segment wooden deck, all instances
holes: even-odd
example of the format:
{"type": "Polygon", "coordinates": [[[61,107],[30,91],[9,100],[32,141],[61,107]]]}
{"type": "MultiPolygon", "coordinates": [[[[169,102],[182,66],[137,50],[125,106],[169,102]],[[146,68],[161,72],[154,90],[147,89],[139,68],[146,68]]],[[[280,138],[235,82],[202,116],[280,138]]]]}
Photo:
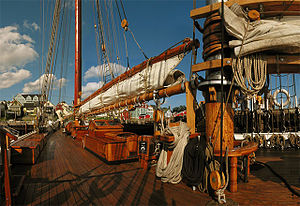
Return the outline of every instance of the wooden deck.
{"type": "MultiPolygon", "coordinates": [[[[19,196],[15,200],[15,204],[20,205],[205,205],[212,200],[209,195],[192,190],[182,183],[177,185],[163,183],[155,177],[155,167],[148,171],[142,171],[138,162],[134,162],[115,165],[108,165],[89,152],[81,148],[79,143],[71,138],[58,131],[48,138],[48,142],[35,165],[31,166],[22,165],[12,167],[13,174],[26,174],[26,179],[23,188],[19,196]]],[[[256,166],[249,178],[249,183],[238,183],[238,193],[233,194],[226,190],[226,197],[242,205],[300,205],[300,199],[292,194],[268,169],[262,167],[256,166]]],[[[258,154],[265,156],[256,158],[261,161],[268,162],[277,171],[281,168],[286,167],[287,169],[282,170],[282,174],[292,186],[295,190],[300,191],[300,151],[294,151],[287,158],[285,153],[279,152],[276,158],[267,156],[271,154],[258,154]]]]}

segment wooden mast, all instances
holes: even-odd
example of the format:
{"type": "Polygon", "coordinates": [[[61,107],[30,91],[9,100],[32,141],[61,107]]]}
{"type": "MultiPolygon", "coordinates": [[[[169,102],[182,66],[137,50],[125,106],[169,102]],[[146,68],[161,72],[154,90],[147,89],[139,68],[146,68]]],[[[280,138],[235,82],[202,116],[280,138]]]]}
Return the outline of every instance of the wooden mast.
{"type": "Polygon", "coordinates": [[[75,75],[74,94],[74,106],[76,106],[80,103],[81,93],[82,88],[81,87],[81,72],[82,74],[81,67],[81,0],[75,0],[75,75]]]}

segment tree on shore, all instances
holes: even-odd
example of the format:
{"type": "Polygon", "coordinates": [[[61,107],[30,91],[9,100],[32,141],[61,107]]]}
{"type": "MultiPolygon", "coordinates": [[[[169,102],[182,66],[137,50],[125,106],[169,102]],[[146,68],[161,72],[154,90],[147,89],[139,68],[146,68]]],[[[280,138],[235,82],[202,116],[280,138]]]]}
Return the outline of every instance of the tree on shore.
{"type": "Polygon", "coordinates": [[[177,107],[174,107],[172,110],[173,114],[174,112],[177,113],[181,112],[185,110],[186,110],[186,106],[185,105],[181,105],[177,107]]]}

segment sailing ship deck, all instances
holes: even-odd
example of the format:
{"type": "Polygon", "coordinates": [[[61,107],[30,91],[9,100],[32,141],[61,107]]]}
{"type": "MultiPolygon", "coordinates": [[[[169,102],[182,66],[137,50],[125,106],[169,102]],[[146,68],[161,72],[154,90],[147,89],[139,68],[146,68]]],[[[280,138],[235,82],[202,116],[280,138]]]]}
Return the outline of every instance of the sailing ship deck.
{"type": "MultiPolygon", "coordinates": [[[[207,194],[194,191],[183,183],[176,185],[163,183],[155,177],[155,169],[152,168],[148,171],[141,170],[138,162],[110,165],[106,164],[88,151],[82,149],[79,143],[64,134],[59,130],[49,137],[47,144],[42,152],[40,157],[35,165],[29,166],[20,165],[12,168],[13,174],[25,174],[26,178],[23,188],[19,195],[15,200],[16,205],[127,205],[204,205],[211,201],[211,197],[207,194]]],[[[292,194],[267,168],[257,166],[252,169],[248,184],[240,181],[238,185],[238,193],[231,193],[226,190],[226,197],[242,205],[300,205],[300,199],[292,194]]],[[[299,151],[290,151],[258,152],[257,160],[264,162],[268,162],[280,175],[284,176],[295,190],[300,191],[300,180],[299,176],[300,166],[299,162],[300,158],[300,152],[299,151]]]]}

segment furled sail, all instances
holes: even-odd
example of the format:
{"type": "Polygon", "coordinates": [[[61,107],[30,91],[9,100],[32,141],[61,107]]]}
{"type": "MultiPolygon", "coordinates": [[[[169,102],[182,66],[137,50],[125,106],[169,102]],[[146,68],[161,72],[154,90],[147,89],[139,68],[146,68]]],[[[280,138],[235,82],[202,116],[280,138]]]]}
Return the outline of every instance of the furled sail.
{"type": "Polygon", "coordinates": [[[237,4],[233,4],[230,9],[225,5],[224,12],[224,16],[225,26],[228,33],[236,38],[236,39],[229,42],[229,46],[234,49],[235,56],[244,56],[246,55],[263,51],[274,51],[283,53],[296,54],[300,52],[300,21],[298,17],[283,18],[279,20],[274,19],[266,20],[265,19],[257,21],[249,22],[241,7],[237,4]]]}
{"type": "Polygon", "coordinates": [[[112,81],[112,83],[107,83],[111,86],[104,85],[104,87],[98,91],[97,91],[81,103],[79,109],[79,114],[87,113],[95,109],[99,109],[104,107],[121,101],[139,95],[173,85],[182,81],[185,79],[184,73],[178,70],[174,70],[176,67],[182,60],[187,53],[187,52],[191,50],[193,43],[189,38],[184,44],[177,47],[167,51],[156,57],[150,59],[125,73],[126,76],[122,75],[112,81]]]}

